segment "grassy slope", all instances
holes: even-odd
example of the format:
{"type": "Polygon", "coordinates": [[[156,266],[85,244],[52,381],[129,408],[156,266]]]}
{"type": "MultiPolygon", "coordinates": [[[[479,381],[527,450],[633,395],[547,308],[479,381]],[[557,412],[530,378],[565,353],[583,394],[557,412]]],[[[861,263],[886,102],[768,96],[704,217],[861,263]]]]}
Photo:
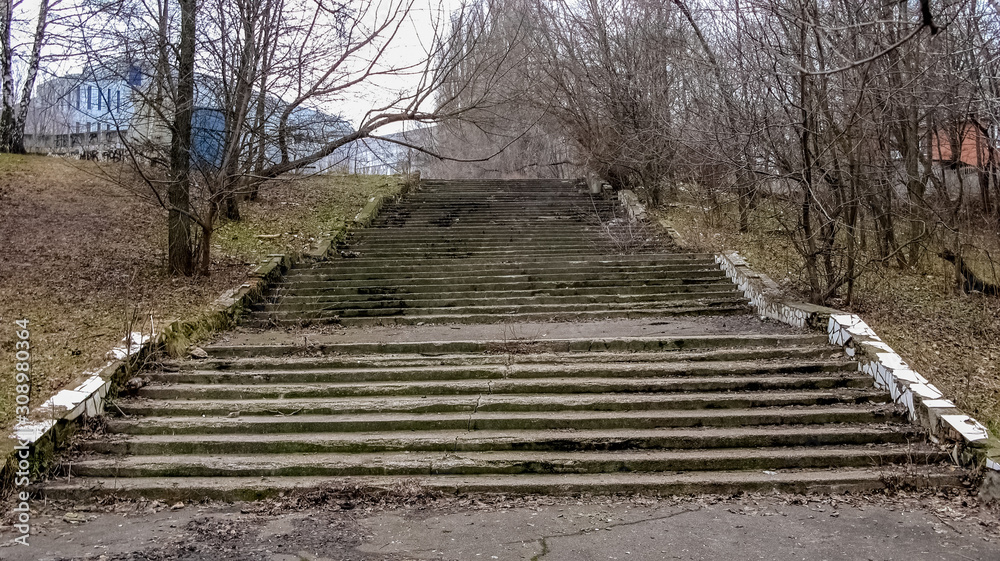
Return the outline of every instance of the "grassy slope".
{"type": "Polygon", "coordinates": [[[164,273],[166,238],[164,212],[122,186],[101,179],[93,162],[67,161],[49,157],[0,155],[0,360],[0,424],[9,427],[13,417],[14,320],[25,318],[30,321],[33,371],[32,406],[36,406],[79,373],[104,364],[104,354],[124,337],[126,313],[136,307],[159,324],[194,315],[225,291],[242,283],[263,255],[306,248],[311,242],[352,217],[373,195],[398,191],[399,185],[393,177],[331,175],[276,182],[263,190],[259,201],[243,204],[244,222],[222,225],[215,234],[213,275],[208,278],[172,278],[164,273]]]}
{"type": "MultiPolygon", "coordinates": [[[[1000,434],[1000,298],[958,295],[952,290],[954,275],[953,266],[931,255],[916,268],[904,270],[879,266],[871,266],[858,281],[854,305],[849,310],[858,314],[917,371],[926,377],[968,413],[1000,434]]],[[[764,234],[739,234],[731,211],[686,204],[668,210],[667,214],[670,221],[691,248],[714,252],[726,249],[739,251],[755,269],[769,275],[785,289],[805,300],[801,260],[775,220],[768,217],[768,209],[759,210],[753,229],[764,234]]],[[[980,263],[973,268],[985,273],[991,269],[980,263]]]]}

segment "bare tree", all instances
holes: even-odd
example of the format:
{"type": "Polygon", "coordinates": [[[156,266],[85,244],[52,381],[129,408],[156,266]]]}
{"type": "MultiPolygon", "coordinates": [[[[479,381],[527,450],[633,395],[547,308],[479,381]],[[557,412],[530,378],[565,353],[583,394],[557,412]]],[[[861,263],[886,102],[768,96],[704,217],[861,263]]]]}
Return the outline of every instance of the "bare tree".
{"type": "MultiPolygon", "coordinates": [[[[458,79],[460,68],[474,57],[480,43],[499,30],[485,21],[475,33],[462,40],[447,36],[444,27],[435,27],[423,55],[401,59],[393,52],[414,12],[414,0],[387,0],[332,4],[298,0],[123,0],[95,5],[87,24],[80,26],[81,40],[93,66],[103,73],[123,75],[140,69],[146,83],[131,90],[133,114],[121,129],[120,138],[134,176],[153,200],[168,211],[170,270],[176,274],[209,273],[211,236],[219,219],[239,219],[239,200],[253,196],[263,182],[304,168],[327,167],[344,155],[351,142],[378,137],[378,131],[405,122],[433,123],[459,118],[483,105],[486,98],[471,101],[442,93],[442,86],[458,79]],[[382,96],[352,125],[329,109],[372,89],[386,90],[388,82],[395,93],[382,96]]],[[[504,64],[505,54],[498,51],[477,59],[483,75],[504,64]]],[[[499,77],[479,83],[488,90],[500,83],[499,77]]]]}
{"type": "Polygon", "coordinates": [[[42,49],[47,39],[47,30],[50,23],[50,9],[58,5],[60,0],[41,0],[28,53],[24,61],[24,75],[18,99],[14,97],[15,84],[14,69],[16,58],[12,36],[15,6],[20,3],[13,0],[0,0],[0,83],[0,99],[0,152],[21,153],[25,152],[24,141],[24,130],[42,57],[42,49]]]}

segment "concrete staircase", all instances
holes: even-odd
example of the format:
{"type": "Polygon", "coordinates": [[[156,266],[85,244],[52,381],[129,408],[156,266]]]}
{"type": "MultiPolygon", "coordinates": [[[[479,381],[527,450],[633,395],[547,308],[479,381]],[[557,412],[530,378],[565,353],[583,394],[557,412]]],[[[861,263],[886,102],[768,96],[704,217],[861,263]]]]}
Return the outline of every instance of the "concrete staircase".
{"type": "Polygon", "coordinates": [[[491,181],[465,182],[425,181],[417,192],[382,212],[374,227],[354,232],[339,251],[346,258],[293,269],[265,302],[255,308],[250,324],[291,326],[325,323],[356,325],[495,322],[500,316],[517,321],[580,320],[746,312],[743,299],[715,264],[711,255],[662,252],[673,247],[648,229],[630,225],[614,202],[593,198],[569,182],[537,181],[491,181]]]}
{"type": "Polygon", "coordinates": [[[602,225],[613,221],[614,207],[558,182],[426,182],[421,190],[384,213],[376,226],[356,233],[342,250],[347,257],[291,271],[273,304],[264,305],[250,318],[253,325],[336,322],[365,328],[245,329],[227,334],[206,348],[210,358],[166,363],[134,397],[117,401],[103,435],[83,441],[63,462],[63,472],[73,477],[50,482],[45,489],[53,497],[85,497],[97,492],[179,498],[253,499],[291,490],[348,485],[385,487],[403,481],[454,493],[667,493],[764,491],[859,491],[899,485],[957,485],[961,474],[940,463],[948,459],[897,412],[890,399],[821,335],[757,323],[707,256],[664,252],[655,236],[643,235],[633,254],[621,255],[601,246],[602,225]],[[589,322],[547,322],[552,319],[593,319],[589,322]]]}

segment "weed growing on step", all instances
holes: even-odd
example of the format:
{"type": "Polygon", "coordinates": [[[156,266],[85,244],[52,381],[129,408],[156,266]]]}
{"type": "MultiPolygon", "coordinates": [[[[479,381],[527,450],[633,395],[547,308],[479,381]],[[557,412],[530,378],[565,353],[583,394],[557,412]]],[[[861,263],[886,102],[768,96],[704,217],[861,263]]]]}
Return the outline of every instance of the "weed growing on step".
{"type": "Polygon", "coordinates": [[[623,255],[629,255],[653,249],[658,249],[664,246],[654,231],[645,220],[631,220],[626,216],[618,216],[618,204],[611,206],[611,218],[602,217],[594,202],[594,213],[598,218],[604,241],[603,247],[596,247],[595,250],[601,253],[609,253],[623,255]]]}
{"type": "Polygon", "coordinates": [[[491,354],[504,355],[504,365],[509,366],[514,363],[514,356],[529,354],[534,351],[534,346],[538,339],[539,331],[535,332],[534,337],[526,337],[518,335],[516,325],[508,323],[503,323],[499,341],[487,345],[486,353],[491,354]]]}

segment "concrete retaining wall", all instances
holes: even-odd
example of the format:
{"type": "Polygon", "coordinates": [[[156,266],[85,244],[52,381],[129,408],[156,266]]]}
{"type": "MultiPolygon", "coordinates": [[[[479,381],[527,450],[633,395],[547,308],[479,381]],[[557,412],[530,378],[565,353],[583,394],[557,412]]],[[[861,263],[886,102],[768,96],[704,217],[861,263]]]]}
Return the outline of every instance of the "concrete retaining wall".
{"type": "Polygon", "coordinates": [[[911,421],[925,428],[934,442],[951,446],[953,458],[958,464],[983,474],[980,496],[987,500],[1000,500],[1000,441],[980,423],[959,409],[921,375],[915,371],[858,316],[829,308],[784,300],[776,284],[767,276],[753,271],[737,252],[727,252],[716,256],[716,261],[729,278],[736,284],[760,316],[801,328],[807,327],[826,330],[831,344],[841,346],[847,355],[857,359],[860,370],[871,376],[876,387],[887,390],[895,402],[906,408],[911,421]]]}

